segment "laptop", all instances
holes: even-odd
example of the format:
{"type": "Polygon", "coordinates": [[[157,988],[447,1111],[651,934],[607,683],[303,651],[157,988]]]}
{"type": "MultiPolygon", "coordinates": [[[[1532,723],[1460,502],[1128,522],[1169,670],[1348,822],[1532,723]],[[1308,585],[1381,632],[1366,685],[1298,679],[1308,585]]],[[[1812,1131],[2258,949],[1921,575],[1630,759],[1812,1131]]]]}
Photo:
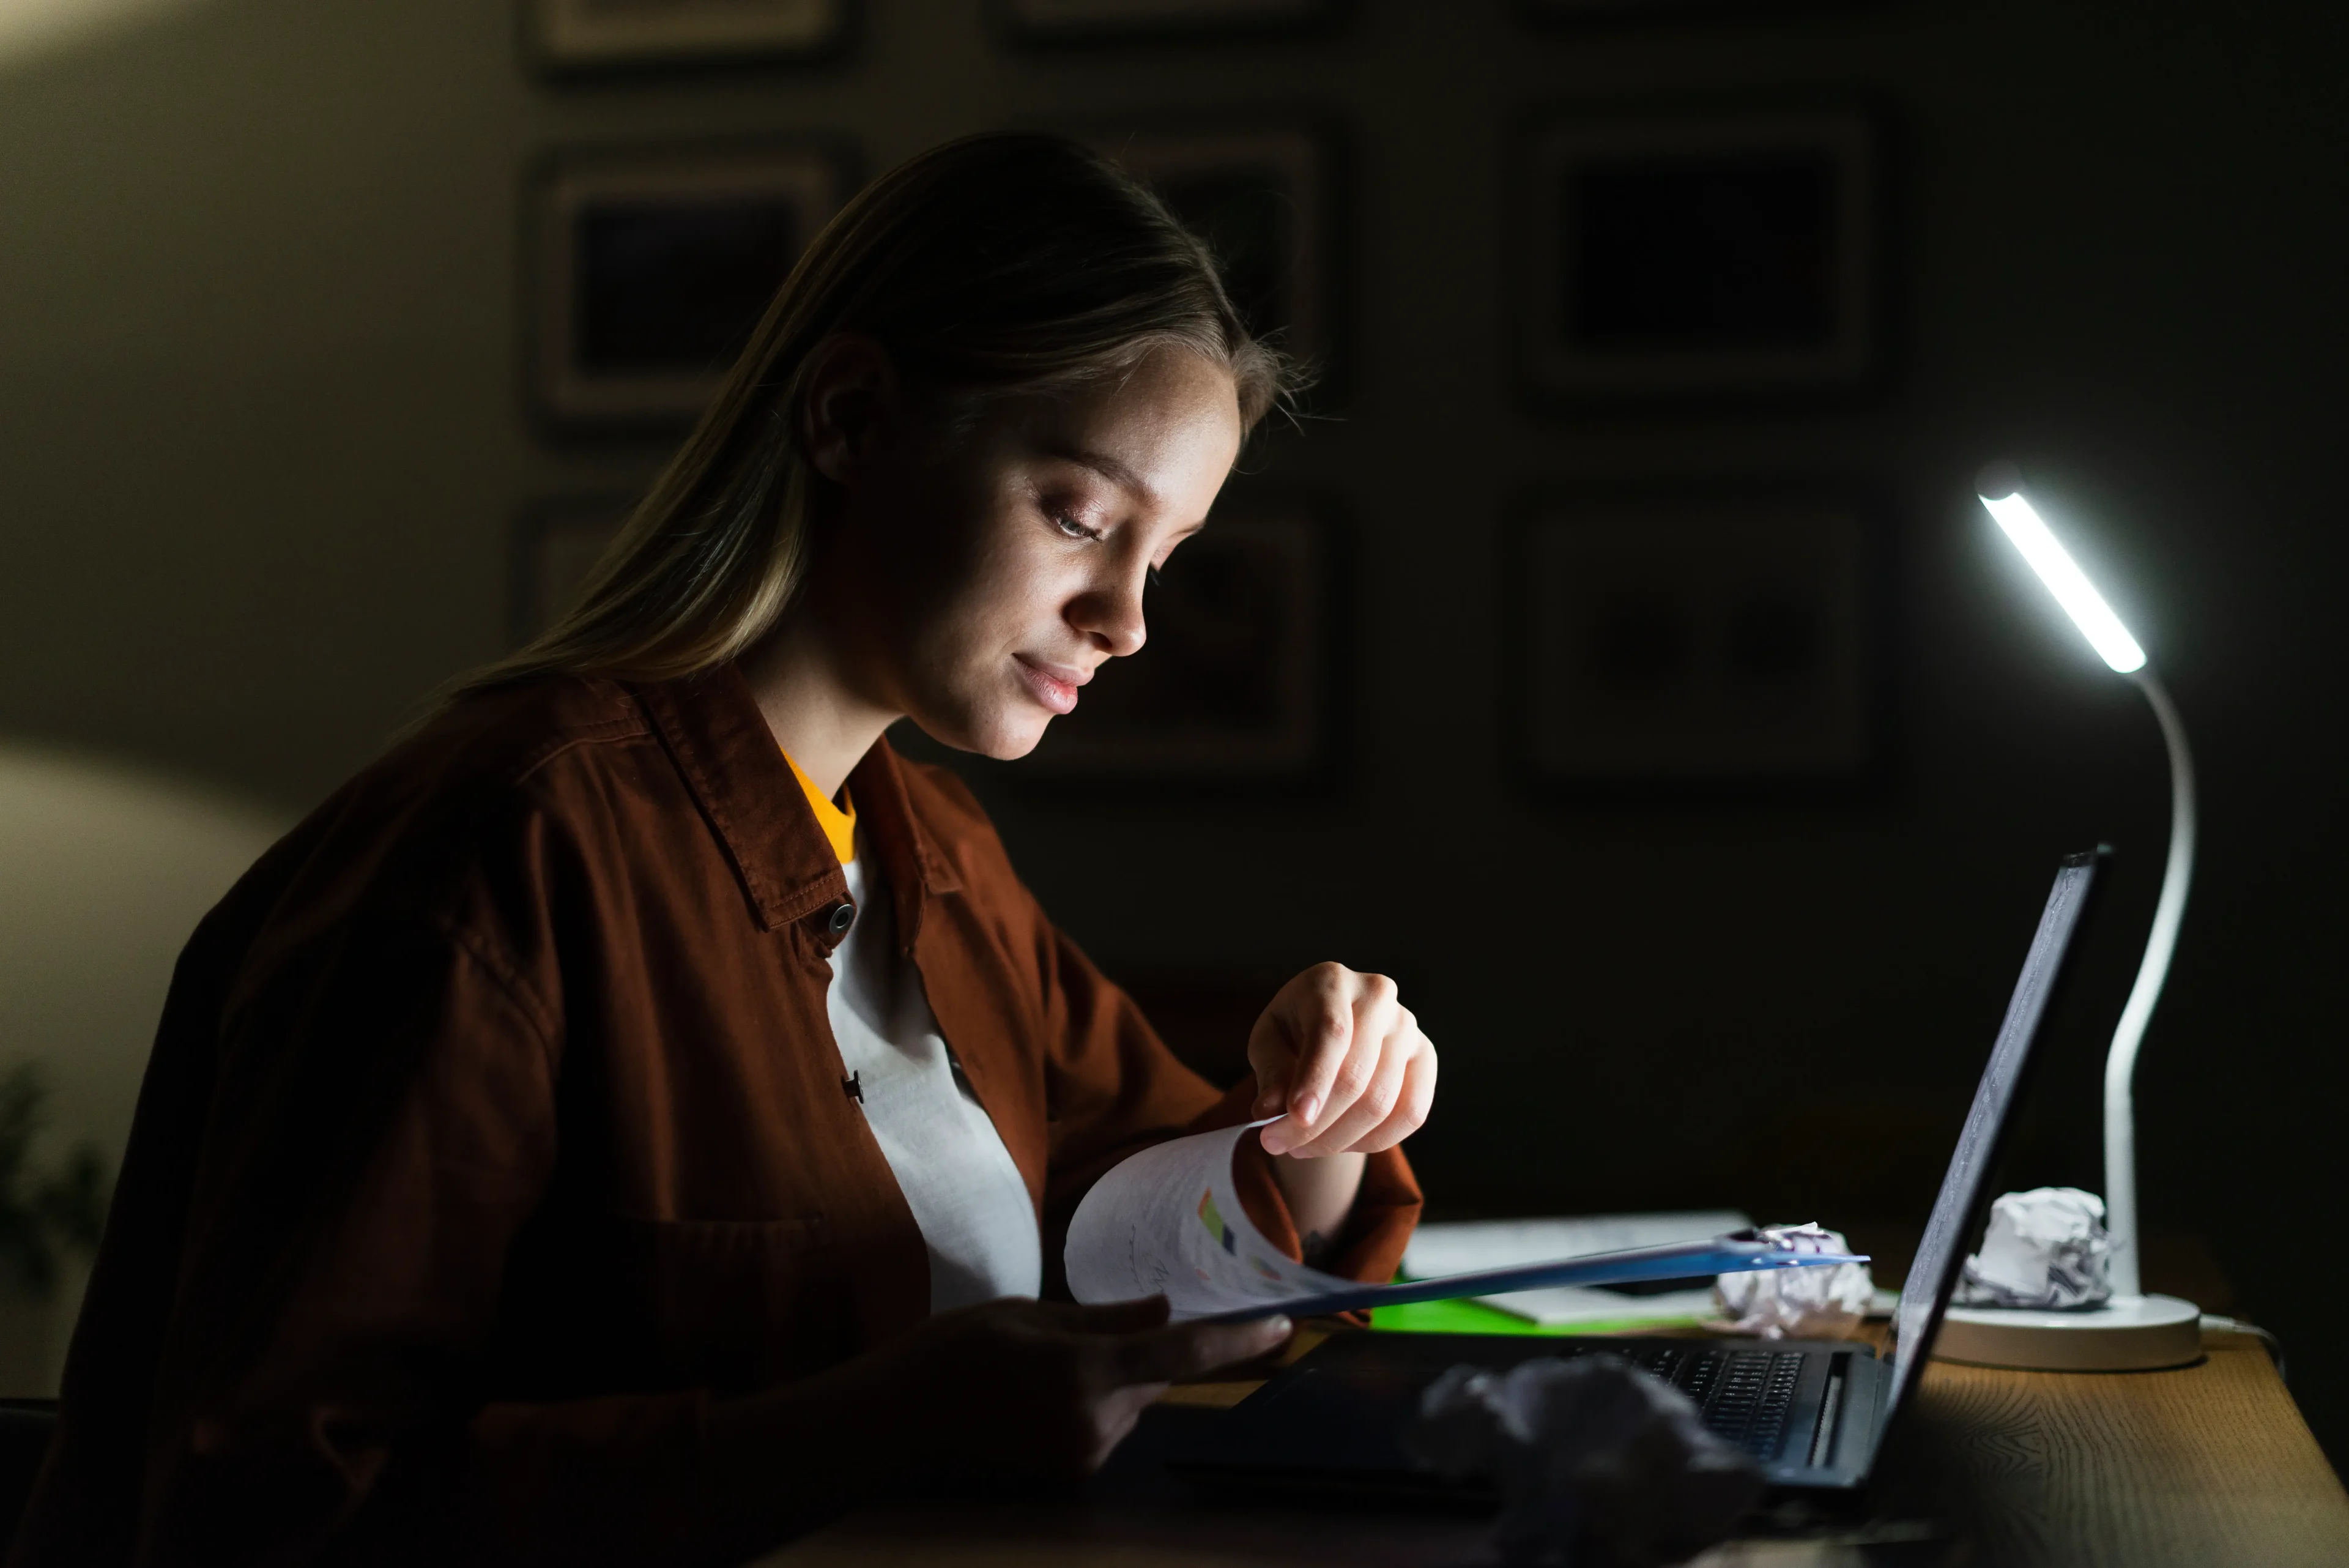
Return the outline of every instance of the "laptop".
{"type": "Polygon", "coordinates": [[[2107,850],[2068,856],[2061,865],[1894,1314],[1889,1359],[1856,1342],[1350,1333],[1332,1336],[1168,1454],[1169,1467],[1202,1483],[1253,1490],[1371,1493],[1399,1501],[1471,1501],[1492,1496],[1490,1480],[1451,1481],[1413,1465],[1403,1445],[1424,1388],[1449,1367],[1465,1363],[1501,1372],[1529,1359],[1610,1354],[1683,1391],[1700,1408],[1706,1427],[1754,1459],[1774,1493],[1827,1497],[1863,1490],[1893,1421],[1912,1397],[1958,1276],[1965,1241],[1983,1219],[1988,1179],[2042,1023],[2107,850]]]}

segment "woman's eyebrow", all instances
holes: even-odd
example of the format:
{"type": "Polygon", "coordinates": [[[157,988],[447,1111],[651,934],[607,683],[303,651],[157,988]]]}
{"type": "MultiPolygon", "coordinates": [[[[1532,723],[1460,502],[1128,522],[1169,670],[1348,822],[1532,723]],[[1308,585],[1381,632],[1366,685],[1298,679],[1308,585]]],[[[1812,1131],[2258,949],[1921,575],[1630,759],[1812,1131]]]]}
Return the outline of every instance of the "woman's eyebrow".
{"type": "Polygon", "coordinates": [[[1042,449],[1047,456],[1067,461],[1092,470],[1146,505],[1157,505],[1159,498],[1155,491],[1133,468],[1113,456],[1081,447],[1049,445],[1042,449]]]}

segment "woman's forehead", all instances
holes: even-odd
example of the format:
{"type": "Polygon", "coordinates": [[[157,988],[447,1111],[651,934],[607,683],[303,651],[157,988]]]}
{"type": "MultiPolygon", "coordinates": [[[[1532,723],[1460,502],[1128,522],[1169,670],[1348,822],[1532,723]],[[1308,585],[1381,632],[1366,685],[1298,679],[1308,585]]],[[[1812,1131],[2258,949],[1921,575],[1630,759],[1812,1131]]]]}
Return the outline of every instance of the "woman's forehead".
{"type": "Polygon", "coordinates": [[[1034,453],[1080,464],[1142,503],[1166,504],[1203,468],[1213,469],[1218,481],[1238,452],[1240,424],[1236,385],[1231,373],[1188,351],[1169,348],[1152,355],[1124,376],[1102,381],[1039,403],[1019,424],[1026,443],[1034,453]]]}

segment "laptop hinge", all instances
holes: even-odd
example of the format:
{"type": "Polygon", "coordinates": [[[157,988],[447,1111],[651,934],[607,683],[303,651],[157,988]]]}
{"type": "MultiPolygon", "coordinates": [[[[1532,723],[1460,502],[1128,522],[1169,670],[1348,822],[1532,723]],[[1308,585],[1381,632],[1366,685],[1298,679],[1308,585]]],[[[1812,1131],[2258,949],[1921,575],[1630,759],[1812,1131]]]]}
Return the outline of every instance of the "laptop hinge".
{"type": "Polygon", "coordinates": [[[1806,1468],[1815,1470],[1825,1469],[1833,1464],[1840,1433],[1844,1406],[1850,1376],[1850,1354],[1843,1353],[1832,1356],[1806,1468]]]}

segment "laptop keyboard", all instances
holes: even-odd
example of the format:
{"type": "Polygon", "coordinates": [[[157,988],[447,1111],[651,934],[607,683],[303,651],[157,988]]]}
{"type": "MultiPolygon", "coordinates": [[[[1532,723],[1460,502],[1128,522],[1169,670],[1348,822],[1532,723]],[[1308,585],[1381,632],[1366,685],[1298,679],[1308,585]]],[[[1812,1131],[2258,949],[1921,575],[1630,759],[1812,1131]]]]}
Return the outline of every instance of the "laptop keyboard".
{"type": "Polygon", "coordinates": [[[1865,1346],[1669,1338],[1373,1334],[1335,1335],[1235,1407],[1176,1467],[1245,1484],[1370,1487],[1385,1494],[1490,1495],[1492,1477],[1439,1480],[1413,1466],[1408,1437],[1429,1384],[1449,1367],[1466,1365],[1500,1376],[1532,1360],[1607,1354],[1676,1388],[1696,1406],[1702,1425],[1777,1478],[1835,1467],[1845,1361],[1868,1355],[1865,1346]]]}
{"type": "Polygon", "coordinates": [[[1801,1352],[1720,1347],[1695,1343],[1661,1341],[1631,1350],[1619,1345],[1608,1348],[1645,1372],[1678,1388],[1700,1407],[1704,1426],[1721,1438],[1764,1462],[1776,1459],[1784,1444],[1788,1417],[1797,1391],[1804,1358],[1801,1352]]]}

